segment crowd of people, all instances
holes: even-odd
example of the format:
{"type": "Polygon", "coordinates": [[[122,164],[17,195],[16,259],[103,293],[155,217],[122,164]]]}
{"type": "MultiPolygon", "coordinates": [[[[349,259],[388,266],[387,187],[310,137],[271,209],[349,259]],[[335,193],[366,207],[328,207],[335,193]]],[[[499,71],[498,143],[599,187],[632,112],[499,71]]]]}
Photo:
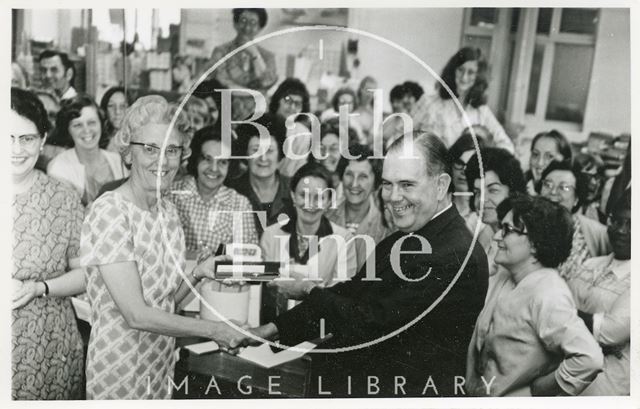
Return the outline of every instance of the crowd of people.
{"type": "MultiPolygon", "coordinates": [[[[397,85],[390,92],[391,111],[379,131],[374,129],[372,92],[378,82],[372,77],[363,78],[357,90],[344,86],[335,91],[330,108],[312,114],[308,87],[298,78],[277,79],[274,54],[259,46],[246,46],[268,22],[265,9],[233,9],[234,40],[213,49],[212,65],[242,46],[188,97],[184,107],[155,94],[133,100],[124,87],[109,88],[100,101],[73,88],[74,68],[64,51],[46,50],[38,58],[45,89],[34,90],[17,83],[11,90],[13,225],[12,399],[135,399],[170,398],[166,379],[174,374],[176,337],[194,336],[212,339],[230,350],[272,339],[289,346],[318,337],[320,317],[334,336],[322,347],[344,349],[394,333],[381,342],[341,353],[313,356],[313,370],[337,396],[366,396],[365,387],[345,390],[346,376],[406,377],[409,394],[420,395],[426,373],[452,383],[455,376],[464,376],[467,395],[629,395],[631,190],[629,150],[619,173],[606,180],[601,160],[573,150],[565,135],[553,129],[533,137],[528,170],[515,155],[514,142],[486,104],[487,62],[476,48],[461,48],[447,62],[434,92],[426,92],[413,79],[397,85]],[[259,245],[263,260],[317,267],[315,280],[306,280],[309,269],[293,268],[291,279],[262,286],[261,325],[243,334],[227,324],[178,315],[177,306],[200,280],[215,279],[215,264],[230,258],[215,251],[228,242],[259,245]],[[253,123],[234,124],[229,139],[220,116],[224,88],[249,89],[262,93],[268,101],[268,110],[253,123]],[[87,348],[83,347],[70,297],[86,292],[91,308],[91,331],[87,348]],[[320,146],[313,147],[314,118],[320,118],[320,146]],[[384,158],[375,155],[376,136],[384,139],[384,158]],[[345,125],[339,118],[344,111],[360,114],[345,125]],[[194,271],[184,274],[187,259],[198,260],[194,271]],[[407,143],[414,147],[414,156],[403,157],[407,143]],[[413,130],[406,133],[406,118],[413,119],[413,130]],[[269,132],[265,143],[256,124],[269,132]],[[237,212],[242,212],[240,229],[235,225],[237,212]]],[[[232,97],[232,119],[244,120],[255,114],[255,99],[246,93],[232,97]]],[[[391,380],[380,392],[392,397],[396,390],[391,380]]],[[[439,395],[453,395],[453,385],[439,395]]]]}

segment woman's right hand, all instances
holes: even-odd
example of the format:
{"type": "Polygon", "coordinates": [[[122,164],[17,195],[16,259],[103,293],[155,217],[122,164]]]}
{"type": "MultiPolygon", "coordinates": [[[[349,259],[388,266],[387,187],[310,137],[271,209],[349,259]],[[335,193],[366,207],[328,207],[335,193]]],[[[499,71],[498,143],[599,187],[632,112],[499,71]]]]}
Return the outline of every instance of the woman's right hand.
{"type": "Polygon", "coordinates": [[[14,309],[21,308],[32,300],[40,295],[40,290],[37,282],[33,281],[22,281],[13,279],[13,283],[14,287],[13,292],[12,308],[14,309]]]}
{"type": "Polygon", "coordinates": [[[218,256],[210,256],[201,262],[195,267],[193,271],[193,275],[199,280],[203,278],[215,279],[215,269],[216,263],[222,262],[226,262],[231,261],[231,257],[228,255],[222,255],[218,256]]]}

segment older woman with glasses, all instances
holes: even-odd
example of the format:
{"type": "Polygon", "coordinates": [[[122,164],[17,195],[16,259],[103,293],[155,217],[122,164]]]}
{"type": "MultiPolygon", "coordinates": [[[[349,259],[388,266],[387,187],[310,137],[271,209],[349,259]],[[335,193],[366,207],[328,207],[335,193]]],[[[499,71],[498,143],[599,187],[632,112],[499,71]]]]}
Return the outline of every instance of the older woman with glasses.
{"type": "Polygon", "coordinates": [[[478,318],[468,352],[466,382],[467,391],[473,396],[536,396],[577,395],[587,387],[602,369],[603,357],[600,348],[583,322],[578,316],[571,292],[555,268],[569,256],[573,231],[571,216],[566,209],[543,198],[520,196],[510,199],[511,209],[504,218],[501,228],[494,237],[499,247],[494,261],[504,267],[496,274],[494,285],[490,287],[485,305],[478,318]]]}
{"type": "Polygon", "coordinates": [[[606,231],[606,227],[598,222],[583,215],[579,210],[586,199],[588,194],[588,178],[582,173],[579,164],[573,166],[566,161],[560,162],[554,161],[547,166],[541,176],[540,195],[563,206],[573,214],[574,231],[571,252],[567,259],[558,269],[561,276],[567,279],[578,273],[585,260],[589,258],[610,254],[610,245],[606,231]]]}
{"type": "Polygon", "coordinates": [[[93,203],[83,224],[81,244],[82,264],[87,267],[87,292],[91,306],[92,326],[86,366],[87,399],[148,399],[169,398],[172,394],[166,383],[173,377],[175,336],[194,336],[210,338],[224,345],[229,333],[226,324],[175,315],[175,307],[189,292],[191,287],[204,277],[212,277],[216,259],[210,258],[194,268],[190,275],[185,275],[185,241],[177,211],[165,195],[180,165],[181,158],[190,154],[184,144],[188,121],[185,114],[179,113],[173,129],[168,128],[175,114],[174,109],[161,96],[149,96],[138,99],[126,114],[118,136],[123,155],[131,165],[131,177],[118,188],[102,195],[93,203]]]}
{"type": "Polygon", "coordinates": [[[85,290],[84,273],[77,260],[84,210],[78,194],[71,188],[34,168],[47,136],[49,125],[45,108],[35,95],[22,89],[12,88],[9,121],[11,140],[11,170],[13,181],[12,209],[13,213],[12,279],[14,287],[11,316],[12,342],[12,381],[11,398],[17,400],[82,399],[83,348],[70,297],[85,290]]]}

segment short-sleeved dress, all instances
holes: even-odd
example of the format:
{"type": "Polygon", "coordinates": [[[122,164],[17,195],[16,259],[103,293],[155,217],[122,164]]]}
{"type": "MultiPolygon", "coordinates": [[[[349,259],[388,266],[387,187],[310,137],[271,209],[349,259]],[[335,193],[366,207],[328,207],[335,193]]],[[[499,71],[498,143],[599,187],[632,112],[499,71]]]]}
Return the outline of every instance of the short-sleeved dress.
{"type": "Polygon", "coordinates": [[[148,306],[174,313],[175,302],[174,297],[181,280],[179,269],[185,269],[185,253],[184,236],[175,207],[165,199],[161,199],[159,212],[151,212],[142,210],[117,192],[106,192],[93,203],[82,227],[81,250],[82,264],[88,267],[87,292],[91,306],[92,326],[88,350],[86,375],[88,399],[167,399],[171,397],[167,379],[174,376],[174,338],[154,333],[130,328],[114,302],[101,276],[98,266],[127,261],[136,261],[144,298],[148,306]]]}
{"type": "MultiPolygon", "coordinates": [[[[78,399],[82,397],[83,381],[83,347],[70,299],[66,297],[46,297],[34,299],[21,308],[12,310],[12,399],[78,399]]],[[[79,197],[72,189],[37,170],[35,183],[28,191],[15,196],[13,202],[13,278],[21,281],[34,280],[39,281],[59,277],[68,270],[68,260],[77,256],[84,210],[79,197]]]]}

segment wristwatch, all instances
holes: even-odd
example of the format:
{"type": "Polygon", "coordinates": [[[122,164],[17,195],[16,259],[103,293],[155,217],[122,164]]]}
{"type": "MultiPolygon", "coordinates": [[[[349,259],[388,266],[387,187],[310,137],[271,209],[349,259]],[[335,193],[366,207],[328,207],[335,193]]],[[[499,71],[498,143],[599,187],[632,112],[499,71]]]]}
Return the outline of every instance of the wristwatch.
{"type": "Polygon", "coordinates": [[[41,297],[47,297],[49,294],[49,287],[45,280],[41,282],[44,284],[45,290],[41,297]]]}

